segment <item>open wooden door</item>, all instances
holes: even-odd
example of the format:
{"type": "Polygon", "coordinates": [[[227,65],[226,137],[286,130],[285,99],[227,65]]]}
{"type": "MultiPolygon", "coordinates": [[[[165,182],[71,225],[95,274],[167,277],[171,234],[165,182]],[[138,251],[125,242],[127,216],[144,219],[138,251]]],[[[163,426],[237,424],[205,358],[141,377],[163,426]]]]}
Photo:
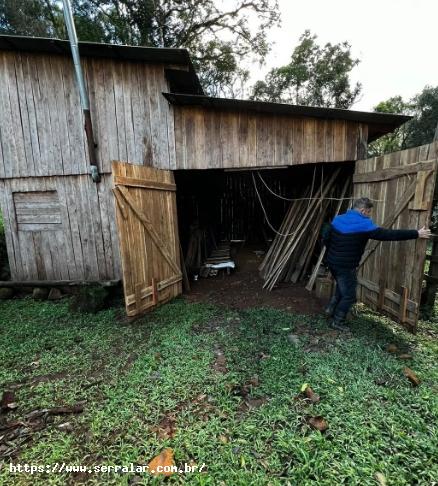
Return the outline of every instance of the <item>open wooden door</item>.
{"type": "Polygon", "coordinates": [[[116,214],[119,242],[122,262],[125,303],[128,316],[136,316],[179,295],[182,291],[182,277],[180,267],[180,252],[178,235],[175,186],[173,175],[171,171],[113,161],[112,168],[116,206],[116,214]]]}
{"type": "MultiPolygon", "coordinates": [[[[354,197],[368,197],[374,200],[373,219],[381,227],[395,229],[416,229],[429,225],[433,200],[437,166],[438,143],[434,143],[369,159],[357,161],[354,179],[354,197]]],[[[427,240],[419,239],[410,241],[396,242],[381,242],[370,240],[361,263],[358,276],[358,299],[375,310],[382,311],[415,333],[417,324],[423,279],[427,240]]]]}

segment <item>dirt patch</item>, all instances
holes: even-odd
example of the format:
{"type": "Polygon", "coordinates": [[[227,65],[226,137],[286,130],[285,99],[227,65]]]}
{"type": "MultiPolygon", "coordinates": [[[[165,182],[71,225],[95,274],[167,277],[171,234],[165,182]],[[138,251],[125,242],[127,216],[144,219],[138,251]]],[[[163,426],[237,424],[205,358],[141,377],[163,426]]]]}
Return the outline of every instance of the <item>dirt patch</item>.
{"type": "Polygon", "coordinates": [[[26,377],[18,382],[4,385],[4,388],[13,390],[18,389],[24,386],[33,386],[38,384],[61,380],[68,378],[68,373],[64,372],[56,372],[58,373],[53,373],[42,375],[32,376],[26,377]]]}
{"type": "Polygon", "coordinates": [[[307,291],[302,284],[281,284],[271,292],[263,289],[263,281],[259,275],[258,268],[262,261],[262,257],[258,257],[252,249],[242,249],[236,257],[237,268],[231,275],[221,274],[216,277],[203,278],[191,283],[192,291],[187,295],[187,299],[192,302],[207,302],[227,306],[234,309],[245,309],[255,307],[271,307],[283,309],[291,312],[312,315],[321,313],[325,303],[316,298],[313,294],[307,291]]]}
{"type": "Polygon", "coordinates": [[[214,351],[215,359],[215,360],[212,365],[212,367],[216,372],[224,374],[228,372],[226,359],[224,354],[222,350],[218,347],[216,347],[214,351]]]}
{"type": "Polygon", "coordinates": [[[250,410],[259,408],[263,405],[267,403],[270,399],[267,397],[260,397],[256,398],[250,397],[246,397],[242,402],[239,407],[239,412],[244,413],[250,411],[250,410]]]}
{"type": "Polygon", "coordinates": [[[173,438],[176,432],[176,418],[174,414],[169,414],[162,418],[160,422],[157,427],[153,428],[153,432],[156,434],[157,438],[163,440],[173,438]]]}

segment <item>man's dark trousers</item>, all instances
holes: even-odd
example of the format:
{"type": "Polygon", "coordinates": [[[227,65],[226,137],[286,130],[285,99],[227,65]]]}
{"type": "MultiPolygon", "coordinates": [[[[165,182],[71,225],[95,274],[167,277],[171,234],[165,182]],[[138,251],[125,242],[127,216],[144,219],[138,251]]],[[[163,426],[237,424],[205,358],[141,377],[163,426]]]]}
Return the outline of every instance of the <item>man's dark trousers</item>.
{"type": "Polygon", "coordinates": [[[330,313],[334,316],[335,320],[344,321],[352,306],[356,301],[357,275],[356,269],[330,267],[330,270],[336,282],[336,291],[329,304],[330,313]]]}

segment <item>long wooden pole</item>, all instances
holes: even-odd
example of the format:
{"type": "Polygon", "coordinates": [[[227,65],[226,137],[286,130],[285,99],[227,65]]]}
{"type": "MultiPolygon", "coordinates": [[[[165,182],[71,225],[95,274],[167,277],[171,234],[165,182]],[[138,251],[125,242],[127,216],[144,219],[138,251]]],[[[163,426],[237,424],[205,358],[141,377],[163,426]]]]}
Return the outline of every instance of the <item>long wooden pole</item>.
{"type": "MultiPolygon", "coordinates": [[[[308,283],[305,288],[309,291],[312,290],[320,268],[323,259],[326,252],[326,247],[324,246],[321,251],[317,262],[308,283]]],[[[341,198],[336,209],[335,216],[337,216],[341,209],[343,201],[344,203],[344,198],[351,181],[347,180],[342,191],[341,198]]]]}
{"type": "Polygon", "coordinates": [[[283,267],[289,259],[292,253],[296,248],[311,222],[312,216],[328,193],[331,189],[335,180],[339,173],[339,168],[333,174],[321,194],[320,198],[312,200],[302,217],[296,229],[294,237],[289,240],[284,252],[283,251],[282,256],[277,262],[267,279],[263,287],[272,290],[279,278],[282,271],[283,267]]]}

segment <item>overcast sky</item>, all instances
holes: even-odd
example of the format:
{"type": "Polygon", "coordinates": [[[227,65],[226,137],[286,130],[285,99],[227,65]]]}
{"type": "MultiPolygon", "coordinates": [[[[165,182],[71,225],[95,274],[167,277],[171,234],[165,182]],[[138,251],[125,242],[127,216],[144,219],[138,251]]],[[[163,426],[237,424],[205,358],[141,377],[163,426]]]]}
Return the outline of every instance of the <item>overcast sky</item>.
{"type": "MultiPolygon", "coordinates": [[[[438,25],[438,0],[368,0],[361,2],[350,0],[279,0],[282,20],[281,28],[271,29],[268,40],[276,42],[262,72],[266,72],[271,68],[288,63],[293,48],[298,42],[300,35],[307,29],[318,35],[320,43],[348,41],[352,46],[353,55],[361,59],[360,65],[354,69],[354,79],[363,83],[363,92],[361,100],[354,105],[353,109],[370,111],[379,102],[397,94],[408,98],[421,91],[426,84],[438,87],[438,25]]],[[[261,78],[259,68],[254,68],[255,79],[261,78]]]]}

